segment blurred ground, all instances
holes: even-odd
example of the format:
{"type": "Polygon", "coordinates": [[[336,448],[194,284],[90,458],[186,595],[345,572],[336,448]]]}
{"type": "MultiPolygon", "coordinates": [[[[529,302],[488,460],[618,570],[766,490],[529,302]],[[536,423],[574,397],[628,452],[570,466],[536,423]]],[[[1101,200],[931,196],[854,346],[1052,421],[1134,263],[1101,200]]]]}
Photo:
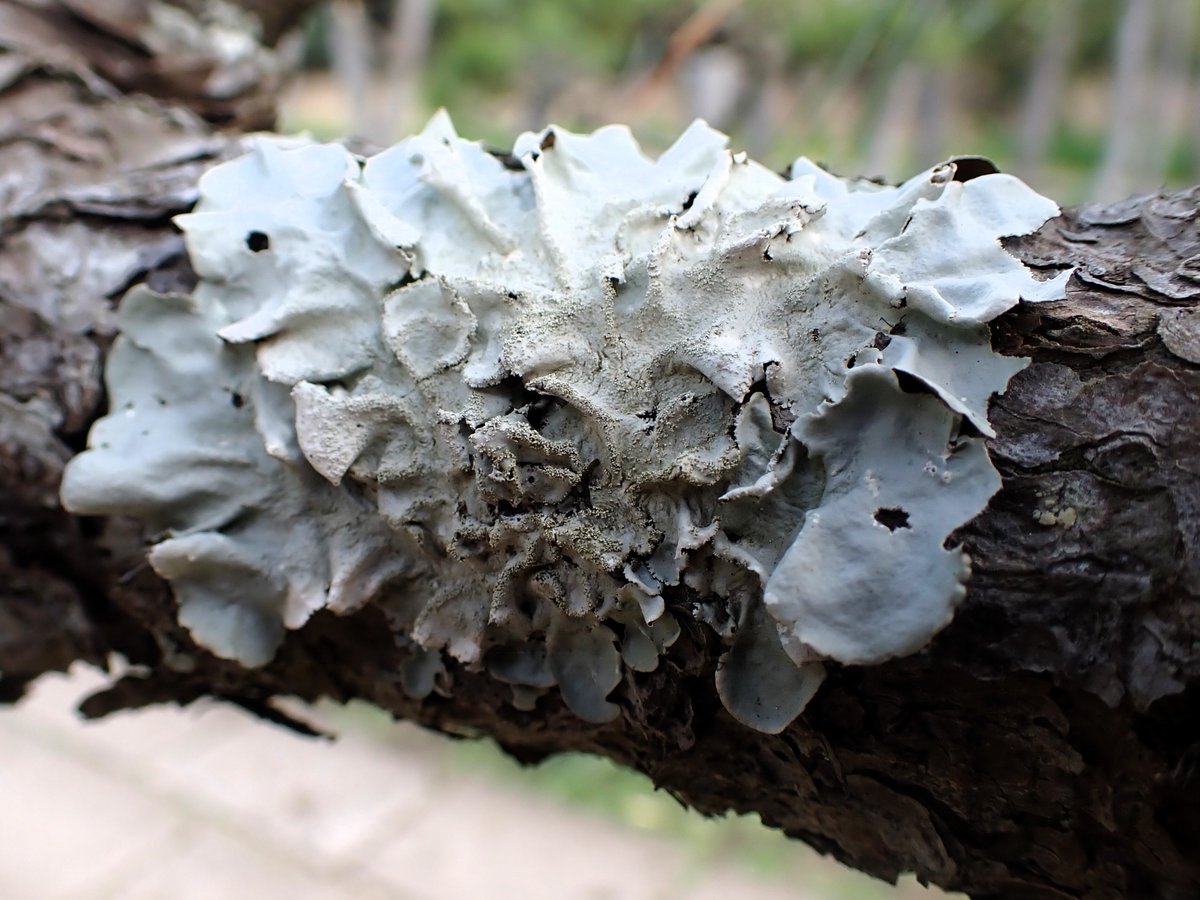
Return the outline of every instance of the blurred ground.
{"type": "Polygon", "coordinates": [[[515,898],[523,900],[698,900],[733,897],[749,900],[866,900],[944,896],[910,881],[896,889],[847,870],[745,818],[713,822],[683,811],[669,797],[646,790],[640,777],[579,756],[523,772],[481,743],[456,744],[409,726],[386,724],[373,712],[329,708],[315,715],[342,735],[336,742],[303,738],[225,706],[196,704],[192,709],[158,708],[115,715],[99,722],[81,722],[73,706],[101,678],[80,667],[72,675],[43,677],[28,700],[0,712],[0,895],[8,900],[244,900],[515,898]],[[570,784],[577,797],[566,798],[560,784],[570,784]]]}

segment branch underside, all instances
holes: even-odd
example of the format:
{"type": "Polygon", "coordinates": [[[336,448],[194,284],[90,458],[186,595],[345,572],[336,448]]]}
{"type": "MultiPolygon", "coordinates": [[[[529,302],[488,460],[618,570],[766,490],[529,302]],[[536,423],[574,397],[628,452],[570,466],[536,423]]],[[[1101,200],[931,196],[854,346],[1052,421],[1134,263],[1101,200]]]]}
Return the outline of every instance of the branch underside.
{"type": "MultiPolygon", "coordinates": [[[[490,735],[518,759],[531,762],[565,750],[593,751],[646,772],[661,786],[702,812],[747,811],[864,871],[890,880],[903,871],[977,897],[1192,897],[1200,881],[1200,529],[1200,318],[1195,270],[1199,191],[1068,213],[1010,248],[1029,265],[1053,271],[1079,265],[1065,301],[1014,308],[991,327],[996,349],[1035,360],[992,405],[990,453],[1005,482],[985,513],[958,533],[974,564],[968,596],[951,625],[919,655],[868,668],[835,667],[801,719],[777,736],[760,735],[731,719],[716,694],[713,674],[723,646],[705,627],[689,624],[654,672],[629,674],[612,695],[621,715],[608,725],[588,725],[548,694],[531,713],[513,708],[506,686],[450,662],[454,694],[412,701],[401,687],[402,652],[377,609],[342,617],[320,612],[262,669],[248,669],[206,654],[177,623],[171,592],[146,564],[143,536],[127,520],[74,520],[57,505],[61,472],[104,407],[101,364],[112,337],[114,299],[141,280],[160,290],[190,287],[190,275],[167,219],[190,208],[197,176],[232,148],[197,121],[143,109],[137,122],[113,125],[114,102],[74,82],[66,99],[84,120],[60,132],[41,130],[39,155],[50,189],[8,201],[0,234],[0,647],[0,698],[15,701],[27,681],[79,658],[101,666],[114,651],[140,668],[84,704],[85,714],[214,696],[265,712],[274,696],[357,698],[451,735],[490,735]],[[117,130],[133,127],[155,134],[155,157],[132,170],[122,165],[117,130]],[[72,137],[91,126],[99,139],[84,153],[72,137]],[[63,258],[79,260],[70,280],[61,276],[63,258]]],[[[40,91],[67,89],[33,71],[2,94],[5,110],[41,107],[40,91]]],[[[0,171],[31,171],[26,142],[0,147],[0,171]]],[[[664,594],[669,609],[691,604],[686,586],[664,594]]]]}

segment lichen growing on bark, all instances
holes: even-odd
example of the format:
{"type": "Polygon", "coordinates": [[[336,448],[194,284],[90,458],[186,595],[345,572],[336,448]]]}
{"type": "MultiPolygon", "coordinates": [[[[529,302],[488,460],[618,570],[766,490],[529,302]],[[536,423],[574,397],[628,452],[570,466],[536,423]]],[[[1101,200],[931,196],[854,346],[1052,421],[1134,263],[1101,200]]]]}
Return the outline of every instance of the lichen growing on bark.
{"type": "Polygon", "coordinates": [[[1033,232],[1058,209],[1015,179],[995,172],[962,179],[953,160],[894,188],[839,179],[801,158],[786,179],[728,150],[726,137],[697,122],[658,160],[646,159],[624,127],[577,136],[556,128],[520,137],[506,161],[457,136],[443,115],[421,134],[365,161],[338,147],[275,139],[205,175],[196,211],[179,219],[200,284],[191,297],[130,293],[107,374],[111,408],[63,480],[63,503],[78,513],[136,515],[153,535],[150,564],[174,586],[182,620],[212,652],[256,666],[269,661],[286,628],[299,628],[314,611],[377,604],[412,655],[401,682],[415,695],[450,689],[443,653],[512,685],[514,703],[527,707],[554,686],[579,716],[601,722],[618,715],[622,678],[654,669],[688,617],[709,626],[730,646],[717,678],[724,703],[741,722],[771,732],[787,726],[819,686],[825,659],[864,665],[918,650],[952,617],[970,568],[947,536],[981,511],[1000,483],[984,449],[988,400],[1023,363],[992,352],[986,323],[1018,301],[1060,297],[1066,276],[1044,283],[1000,247],[999,237],[1033,232]]]}

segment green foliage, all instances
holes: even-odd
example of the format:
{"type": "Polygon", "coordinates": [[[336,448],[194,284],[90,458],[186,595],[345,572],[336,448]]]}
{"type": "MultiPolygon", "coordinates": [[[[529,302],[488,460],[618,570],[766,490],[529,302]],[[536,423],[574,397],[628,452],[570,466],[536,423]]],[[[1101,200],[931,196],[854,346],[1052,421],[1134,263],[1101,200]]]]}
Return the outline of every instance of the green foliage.
{"type": "Polygon", "coordinates": [[[458,106],[457,95],[467,85],[483,94],[500,94],[524,82],[531,74],[564,78],[617,73],[627,65],[635,43],[631,38],[644,25],[674,11],[686,13],[688,4],[672,0],[615,0],[581,0],[569,4],[554,0],[444,0],[439,4],[435,35],[436,52],[430,60],[429,79],[431,98],[436,105],[458,106]]]}

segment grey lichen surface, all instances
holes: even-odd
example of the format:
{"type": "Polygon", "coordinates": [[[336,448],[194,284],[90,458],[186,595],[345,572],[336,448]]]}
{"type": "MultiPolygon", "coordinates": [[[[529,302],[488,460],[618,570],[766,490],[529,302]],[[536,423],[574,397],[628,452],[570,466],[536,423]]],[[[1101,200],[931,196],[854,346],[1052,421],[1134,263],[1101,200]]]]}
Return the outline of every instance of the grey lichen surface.
{"type": "Polygon", "coordinates": [[[654,162],[620,126],[581,137],[556,128],[522,136],[506,161],[459,137],[441,114],[422,133],[364,162],[340,148],[264,137],[250,154],[207,173],[195,212],[179,219],[200,284],[190,298],[135,290],[125,299],[107,376],[112,406],[63,480],[63,504],[80,514],[133,514],[153,533],[150,563],[176,590],[182,622],[215,654],[259,666],[316,610],[379,605],[410,656],[400,681],[415,696],[452,689],[445,654],[513,685],[513,703],[527,709],[555,685],[575,713],[599,723],[619,714],[612,693],[629,673],[653,670],[688,616],[707,624],[728,644],[717,685],[730,713],[753,728],[782,730],[820,686],[824,660],[866,665],[919,650],[952,616],[969,574],[968,558],[946,538],[982,510],[1000,483],[978,435],[990,435],[986,405],[1023,363],[992,352],[986,323],[1018,301],[1060,297],[1066,276],[1043,283],[1001,247],[999,237],[1033,232],[1058,209],[1014,178],[995,173],[959,180],[952,161],[894,188],[838,179],[801,158],[786,179],[728,150],[727,138],[698,122],[654,162]]]}

